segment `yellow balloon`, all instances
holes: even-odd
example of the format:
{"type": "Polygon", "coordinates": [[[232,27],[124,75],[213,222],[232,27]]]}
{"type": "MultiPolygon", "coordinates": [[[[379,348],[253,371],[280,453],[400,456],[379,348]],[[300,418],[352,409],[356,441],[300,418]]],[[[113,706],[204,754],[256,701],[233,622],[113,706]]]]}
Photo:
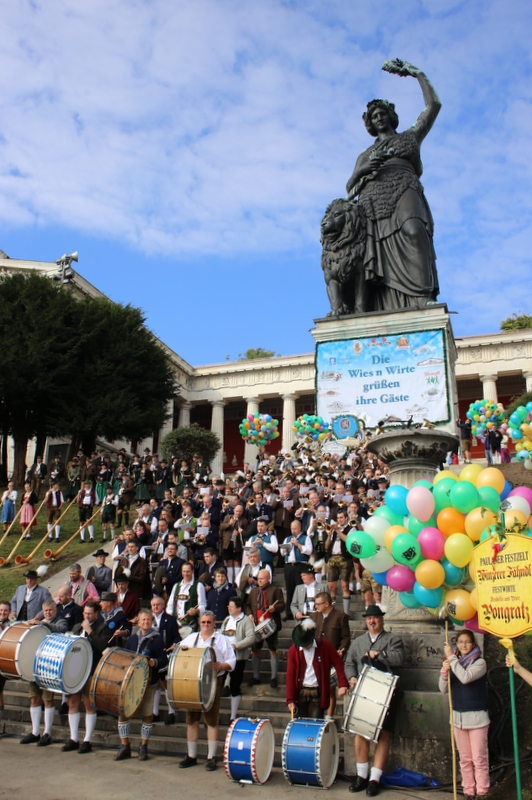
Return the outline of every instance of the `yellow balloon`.
{"type": "Polygon", "coordinates": [[[415,575],[416,579],[424,588],[433,589],[440,587],[443,583],[445,579],[445,572],[443,567],[440,562],[428,559],[425,559],[416,566],[415,575]]]}
{"type": "Polygon", "coordinates": [[[514,525],[527,525],[527,518],[525,514],[521,511],[516,509],[510,509],[505,512],[505,526],[506,530],[510,530],[514,525]]]}
{"type": "Polygon", "coordinates": [[[532,433],[532,429],[528,423],[523,423],[520,427],[520,428],[525,435],[529,435],[532,433]]]}
{"type": "Polygon", "coordinates": [[[447,613],[459,621],[466,621],[475,616],[476,611],[471,602],[469,593],[463,589],[454,589],[447,592],[445,598],[447,613]]]}
{"type": "Polygon", "coordinates": [[[476,485],[476,480],[479,474],[483,471],[483,467],[479,465],[475,464],[469,464],[461,470],[459,477],[460,481],[468,481],[476,485]]]}
{"type": "Polygon", "coordinates": [[[476,583],[477,577],[476,572],[475,563],[473,559],[472,558],[468,566],[468,569],[471,580],[475,583],[476,583]]]}
{"type": "Polygon", "coordinates": [[[454,533],[446,539],[444,551],[446,558],[454,565],[461,568],[469,564],[473,550],[473,543],[467,535],[462,533],[454,533]]]}
{"type": "Polygon", "coordinates": [[[485,469],[478,475],[476,483],[477,488],[489,486],[495,489],[499,494],[504,490],[505,480],[503,473],[498,469],[493,467],[489,467],[485,469]]]}
{"type": "Polygon", "coordinates": [[[469,599],[471,604],[475,610],[478,610],[478,602],[477,589],[475,586],[470,593],[470,595],[469,599]]]}
{"type": "Polygon", "coordinates": [[[400,525],[391,525],[387,530],[384,535],[384,543],[388,551],[391,552],[392,543],[396,536],[402,533],[408,533],[408,530],[404,527],[400,525]]]}
{"type": "Polygon", "coordinates": [[[436,474],[436,475],[433,479],[433,483],[434,485],[444,478],[449,478],[456,481],[458,480],[458,476],[455,473],[448,470],[442,470],[436,474]]]}
{"type": "Polygon", "coordinates": [[[498,516],[489,509],[484,507],[478,507],[467,514],[465,521],[465,530],[470,539],[474,542],[478,542],[483,531],[487,527],[498,522],[498,516]]]}
{"type": "Polygon", "coordinates": [[[522,442],[516,442],[515,445],[516,452],[520,452],[523,449],[524,445],[522,442]]]}

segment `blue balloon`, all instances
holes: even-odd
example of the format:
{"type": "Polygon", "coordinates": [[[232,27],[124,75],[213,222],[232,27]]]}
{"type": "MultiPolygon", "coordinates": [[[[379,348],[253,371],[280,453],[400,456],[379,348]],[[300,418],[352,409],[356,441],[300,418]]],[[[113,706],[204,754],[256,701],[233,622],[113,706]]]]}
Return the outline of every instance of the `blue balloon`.
{"type": "Polygon", "coordinates": [[[398,485],[393,485],[388,488],[385,493],[385,504],[396,514],[403,517],[409,514],[409,511],[406,502],[408,491],[405,487],[398,485]]]}
{"type": "Polygon", "coordinates": [[[530,402],[528,402],[525,407],[526,407],[527,411],[532,411],[532,401],[530,402]]]}
{"type": "Polygon", "coordinates": [[[464,569],[456,566],[445,558],[442,558],[440,562],[444,569],[445,574],[445,578],[444,582],[447,586],[452,587],[459,586],[463,581],[465,573],[464,569]]]}
{"type": "Polygon", "coordinates": [[[372,576],[375,581],[383,586],[387,586],[387,582],[386,578],[388,569],[384,571],[377,573],[378,572],[372,573],[372,576]]]}
{"type": "Polygon", "coordinates": [[[505,482],[503,490],[500,495],[502,501],[506,499],[512,489],[512,487],[510,483],[506,480],[505,481],[505,482]]]}
{"type": "Polygon", "coordinates": [[[511,427],[517,428],[521,425],[522,421],[520,416],[516,413],[515,412],[509,416],[509,423],[511,427]]]}
{"type": "Polygon", "coordinates": [[[441,605],[443,594],[441,587],[434,589],[429,589],[423,586],[416,581],[413,588],[413,592],[415,597],[420,603],[428,608],[436,608],[441,605]]]}
{"type": "Polygon", "coordinates": [[[401,602],[405,607],[410,608],[418,608],[422,605],[416,598],[413,591],[405,591],[399,593],[399,598],[401,602]]]}

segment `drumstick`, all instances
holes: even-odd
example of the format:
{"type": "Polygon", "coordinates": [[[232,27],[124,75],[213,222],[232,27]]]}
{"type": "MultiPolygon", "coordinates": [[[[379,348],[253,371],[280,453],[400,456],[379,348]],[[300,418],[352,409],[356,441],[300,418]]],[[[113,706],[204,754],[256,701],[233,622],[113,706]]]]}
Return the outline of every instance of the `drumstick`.
{"type": "Polygon", "coordinates": [[[123,626],[121,626],[115,634],[113,634],[107,643],[108,644],[117,636],[115,635],[119,633],[123,630],[123,626]]]}

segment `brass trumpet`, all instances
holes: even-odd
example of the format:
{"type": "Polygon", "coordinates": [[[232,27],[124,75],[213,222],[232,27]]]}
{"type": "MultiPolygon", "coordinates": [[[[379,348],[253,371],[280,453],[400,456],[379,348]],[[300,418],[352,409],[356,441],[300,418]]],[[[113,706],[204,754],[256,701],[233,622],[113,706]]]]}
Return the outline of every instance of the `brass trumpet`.
{"type": "Polygon", "coordinates": [[[247,502],[247,507],[250,508],[254,506],[255,504],[255,499],[252,497],[250,497],[247,502]]]}
{"type": "Polygon", "coordinates": [[[201,547],[201,546],[205,545],[206,538],[206,534],[197,534],[196,539],[196,545],[201,547]]]}
{"type": "Polygon", "coordinates": [[[231,500],[228,498],[224,498],[222,502],[222,507],[225,509],[229,506],[231,505],[231,500]]]}
{"type": "Polygon", "coordinates": [[[309,509],[310,508],[310,504],[308,500],[306,501],[304,501],[301,505],[301,507],[304,511],[309,509]]]}

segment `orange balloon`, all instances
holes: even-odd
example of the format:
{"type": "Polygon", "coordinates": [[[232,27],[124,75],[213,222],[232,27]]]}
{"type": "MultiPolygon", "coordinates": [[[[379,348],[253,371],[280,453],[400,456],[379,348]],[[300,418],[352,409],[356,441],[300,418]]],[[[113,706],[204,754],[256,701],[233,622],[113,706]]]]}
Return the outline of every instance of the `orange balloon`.
{"type": "Polygon", "coordinates": [[[384,543],[388,551],[391,552],[392,543],[396,536],[402,533],[409,533],[409,531],[404,527],[400,525],[391,525],[387,530],[384,535],[384,543]]]}
{"type": "Polygon", "coordinates": [[[445,603],[448,614],[460,621],[466,621],[475,616],[476,611],[471,602],[469,592],[463,589],[454,589],[447,592],[445,598],[445,603]]]}
{"type": "Polygon", "coordinates": [[[488,486],[494,488],[499,494],[504,490],[505,480],[503,473],[499,469],[492,467],[488,467],[479,474],[476,480],[476,487],[479,488],[488,486]]]}
{"type": "Polygon", "coordinates": [[[525,514],[521,511],[516,509],[510,509],[505,512],[504,516],[505,520],[505,526],[506,530],[510,530],[515,525],[527,525],[527,518],[525,514]]]}
{"type": "Polygon", "coordinates": [[[465,531],[469,537],[474,542],[479,541],[480,536],[485,528],[498,521],[498,516],[490,510],[484,507],[478,507],[467,514],[465,518],[465,531]]]}
{"type": "Polygon", "coordinates": [[[434,589],[440,587],[443,583],[445,579],[445,572],[443,567],[440,562],[428,559],[426,559],[418,564],[415,571],[415,575],[417,582],[427,589],[434,589]]]}
{"type": "Polygon", "coordinates": [[[441,510],[437,516],[437,526],[442,533],[447,537],[455,533],[465,533],[465,516],[454,508],[449,507],[441,510]]]}

